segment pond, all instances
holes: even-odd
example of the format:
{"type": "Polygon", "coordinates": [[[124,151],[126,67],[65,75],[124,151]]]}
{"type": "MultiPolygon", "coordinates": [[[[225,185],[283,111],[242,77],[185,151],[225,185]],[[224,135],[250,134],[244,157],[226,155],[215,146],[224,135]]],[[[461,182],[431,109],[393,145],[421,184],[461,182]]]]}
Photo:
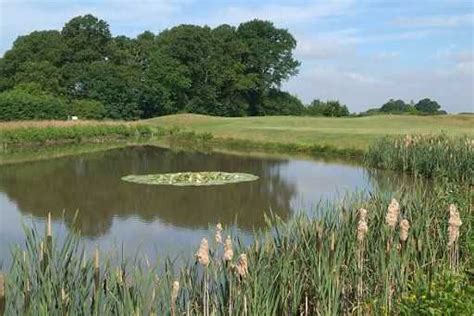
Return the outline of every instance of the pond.
{"type": "Polygon", "coordinates": [[[73,226],[80,230],[83,242],[90,249],[98,245],[100,249],[116,256],[142,254],[153,260],[166,257],[189,257],[194,251],[202,237],[214,238],[209,228],[219,222],[241,236],[245,242],[251,240],[253,230],[265,227],[265,214],[272,212],[287,221],[298,212],[310,212],[320,200],[331,200],[345,193],[360,190],[369,191],[381,185],[387,185],[388,175],[379,173],[375,175],[360,166],[336,161],[311,160],[300,158],[281,158],[238,155],[234,154],[179,151],[153,146],[131,146],[99,152],[32,162],[19,163],[0,166],[0,265],[9,261],[10,246],[24,242],[23,224],[30,225],[34,223],[42,230],[49,211],[52,215],[55,237],[64,237],[73,226]],[[255,181],[213,186],[192,186],[146,185],[122,181],[122,177],[131,174],[147,174],[181,172],[187,171],[216,171],[249,173],[260,177],[255,181]],[[73,220],[77,210],[78,218],[73,220]]]}

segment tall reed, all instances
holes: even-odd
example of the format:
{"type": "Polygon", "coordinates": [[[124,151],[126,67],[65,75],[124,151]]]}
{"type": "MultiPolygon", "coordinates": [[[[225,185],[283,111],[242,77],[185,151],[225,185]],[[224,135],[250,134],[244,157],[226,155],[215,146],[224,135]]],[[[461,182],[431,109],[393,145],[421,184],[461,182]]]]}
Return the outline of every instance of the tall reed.
{"type": "Polygon", "coordinates": [[[474,184],[474,139],[467,136],[461,137],[454,137],[444,134],[434,136],[430,135],[410,135],[395,137],[385,137],[380,139],[370,146],[364,157],[365,164],[371,167],[386,169],[409,173],[417,176],[421,176],[429,178],[446,178],[451,181],[464,182],[474,184]]]}
{"type": "MultiPolygon", "coordinates": [[[[46,237],[33,229],[25,229],[25,247],[13,247],[11,267],[6,272],[6,315],[29,314],[95,314],[99,315],[118,314],[230,315],[322,315],[399,313],[406,297],[411,297],[417,288],[431,288],[438,272],[450,267],[451,257],[448,245],[450,241],[450,222],[446,211],[450,204],[455,203],[460,218],[470,217],[469,192],[461,191],[456,196],[444,195],[436,190],[420,188],[395,193],[373,192],[370,197],[360,194],[346,197],[340,204],[319,205],[317,219],[301,215],[286,223],[275,217],[268,218],[272,230],[259,232],[254,243],[246,247],[236,238],[210,246],[206,239],[214,237],[211,231],[202,242],[196,255],[197,263],[190,262],[179,267],[174,267],[168,259],[162,267],[147,266],[144,262],[123,260],[118,266],[106,262],[107,253],[101,253],[99,286],[96,286],[94,254],[85,252],[76,233],[72,233],[62,242],[53,237],[48,269],[42,270],[40,246],[46,237]],[[387,228],[386,213],[393,197],[398,201],[401,223],[393,228],[387,228]],[[387,253],[387,241],[404,241],[403,252],[393,245],[387,253]],[[28,295],[25,289],[25,284],[29,284],[28,295]],[[240,254],[235,259],[233,253],[240,254]]],[[[471,220],[458,227],[456,241],[458,245],[457,270],[462,271],[472,263],[472,256],[466,247],[472,227],[471,220]]],[[[467,304],[459,304],[452,309],[458,314],[466,313],[467,304]]],[[[221,233],[228,233],[224,227],[221,233]]]]}

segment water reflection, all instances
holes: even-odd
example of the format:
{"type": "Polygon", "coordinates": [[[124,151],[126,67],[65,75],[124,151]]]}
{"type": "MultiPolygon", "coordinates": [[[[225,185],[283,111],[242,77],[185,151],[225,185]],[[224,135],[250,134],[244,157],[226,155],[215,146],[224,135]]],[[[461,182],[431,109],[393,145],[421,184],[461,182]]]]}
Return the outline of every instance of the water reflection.
{"type": "Polygon", "coordinates": [[[252,229],[264,227],[264,214],[270,210],[286,221],[298,210],[308,210],[321,199],[331,199],[347,191],[369,190],[381,184],[387,190],[407,181],[392,174],[378,172],[373,174],[361,167],[339,163],[294,159],[283,159],[242,156],[219,153],[205,153],[178,151],[151,146],[135,146],[62,158],[0,166],[0,202],[1,236],[0,255],[8,250],[9,245],[24,241],[20,222],[22,218],[45,219],[49,210],[57,224],[66,224],[66,228],[70,228],[77,209],[80,213],[75,223],[88,243],[97,242],[107,249],[113,242],[124,243],[130,249],[135,249],[145,241],[160,239],[160,247],[158,251],[148,242],[147,251],[151,256],[157,253],[167,254],[199,241],[209,224],[220,222],[227,226],[233,225],[248,238],[252,229]],[[200,187],[149,186],[121,181],[123,175],[174,172],[183,171],[219,171],[252,173],[260,177],[258,181],[218,186],[200,187]]]}
{"type": "Polygon", "coordinates": [[[10,199],[14,200],[22,213],[29,213],[37,217],[44,217],[50,210],[53,217],[61,217],[65,209],[66,219],[70,224],[76,209],[81,211],[76,225],[85,236],[98,236],[108,233],[114,216],[126,217],[132,215],[137,215],[145,221],[149,222],[158,218],[165,223],[186,228],[202,228],[217,221],[230,224],[237,220],[239,227],[245,230],[251,230],[264,224],[263,212],[270,209],[285,220],[291,212],[290,202],[296,193],[295,184],[282,179],[277,166],[288,163],[286,161],[236,156],[183,152],[174,152],[170,150],[151,146],[138,146],[107,151],[88,155],[15,165],[4,166],[0,172],[0,188],[10,199]],[[260,181],[219,186],[201,187],[148,186],[121,181],[121,177],[128,174],[138,174],[214,170],[233,172],[248,172],[260,176],[260,181]]]}

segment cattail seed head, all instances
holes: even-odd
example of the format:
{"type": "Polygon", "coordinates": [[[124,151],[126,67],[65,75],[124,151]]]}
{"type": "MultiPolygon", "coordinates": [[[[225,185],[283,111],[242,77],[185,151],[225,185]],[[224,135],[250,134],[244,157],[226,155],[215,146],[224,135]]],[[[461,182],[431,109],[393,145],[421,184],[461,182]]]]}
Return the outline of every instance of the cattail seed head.
{"type": "Polygon", "coordinates": [[[203,238],[201,241],[200,247],[196,253],[196,258],[199,263],[205,267],[207,267],[208,266],[210,261],[209,254],[209,247],[207,239],[203,238]]]}
{"type": "Polygon", "coordinates": [[[216,226],[215,240],[217,244],[222,244],[222,226],[219,222],[216,226]]]}
{"type": "Polygon", "coordinates": [[[39,260],[42,261],[43,261],[44,257],[44,244],[42,240],[40,243],[40,247],[39,252],[40,250],[39,256],[39,260]]]}
{"type": "Polygon", "coordinates": [[[178,281],[174,281],[172,287],[171,296],[172,304],[174,305],[177,299],[179,291],[180,285],[178,281]]]}
{"type": "Polygon", "coordinates": [[[366,220],[361,219],[360,221],[359,219],[357,230],[357,238],[359,242],[363,242],[365,238],[365,236],[368,230],[368,226],[366,220]]]}
{"type": "Polygon", "coordinates": [[[331,234],[330,249],[332,251],[336,250],[335,249],[335,234],[333,231],[331,234]]]}
{"type": "Polygon", "coordinates": [[[400,208],[399,204],[396,199],[392,199],[387,209],[386,220],[387,225],[391,228],[393,229],[395,228],[398,221],[399,211],[400,213],[400,208]]]}
{"type": "Polygon", "coordinates": [[[99,255],[99,250],[97,246],[95,250],[94,262],[94,266],[97,270],[98,269],[100,265],[99,262],[100,262],[99,255]]]}
{"type": "Polygon", "coordinates": [[[248,271],[248,262],[246,254],[240,254],[238,258],[236,266],[235,264],[235,269],[238,275],[243,278],[247,275],[248,271]]]}
{"type": "Polygon", "coordinates": [[[233,257],[232,239],[230,238],[232,237],[228,236],[227,237],[224,244],[224,253],[223,257],[225,261],[231,261],[233,257]]]}
{"type": "Polygon", "coordinates": [[[367,210],[363,208],[361,208],[358,210],[359,220],[365,220],[366,222],[367,216],[367,210]]]}
{"type": "Polygon", "coordinates": [[[69,300],[69,296],[65,290],[63,286],[61,289],[61,299],[63,303],[63,304],[67,304],[69,300]]]}
{"type": "Polygon", "coordinates": [[[406,219],[402,219],[399,225],[400,227],[400,240],[404,242],[408,239],[408,234],[410,227],[409,221],[406,219]]]}
{"type": "Polygon", "coordinates": [[[51,213],[49,212],[48,211],[47,227],[47,236],[52,236],[51,218],[51,213]]]}
{"type": "Polygon", "coordinates": [[[462,224],[459,213],[456,206],[452,203],[449,207],[450,216],[449,220],[448,235],[448,246],[452,246],[457,240],[459,237],[459,228],[462,224]]]}
{"type": "Polygon", "coordinates": [[[365,238],[365,236],[368,230],[367,219],[367,210],[363,208],[360,208],[358,211],[359,219],[357,229],[357,238],[359,242],[363,242],[365,238]]]}

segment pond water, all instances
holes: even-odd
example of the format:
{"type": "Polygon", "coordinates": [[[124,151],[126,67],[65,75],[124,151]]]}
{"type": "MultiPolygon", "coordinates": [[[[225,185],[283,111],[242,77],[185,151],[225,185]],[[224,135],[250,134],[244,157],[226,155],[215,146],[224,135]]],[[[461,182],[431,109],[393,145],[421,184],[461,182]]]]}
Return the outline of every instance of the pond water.
{"type": "Polygon", "coordinates": [[[132,255],[140,253],[153,260],[167,256],[176,257],[188,256],[194,252],[202,237],[214,238],[209,228],[219,222],[247,241],[251,239],[253,230],[265,227],[264,214],[272,212],[286,221],[299,211],[310,212],[321,199],[334,199],[345,193],[360,190],[371,190],[386,183],[387,178],[379,173],[375,176],[362,167],[338,162],[299,159],[259,157],[228,154],[178,151],[152,146],[132,146],[99,152],[46,160],[0,166],[0,259],[0,265],[9,261],[10,246],[24,243],[23,224],[30,225],[34,222],[42,230],[48,213],[52,213],[54,236],[64,237],[73,225],[80,230],[83,242],[90,249],[98,245],[100,249],[119,256],[121,252],[132,255]],[[122,181],[121,177],[131,174],[168,173],[185,171],[219,171],[252,173],[260,178],[256,181],[215,186],[187,187],[145,185],[122,181]],[[73,220],[78,209],[78,219],[73,220]]]}

